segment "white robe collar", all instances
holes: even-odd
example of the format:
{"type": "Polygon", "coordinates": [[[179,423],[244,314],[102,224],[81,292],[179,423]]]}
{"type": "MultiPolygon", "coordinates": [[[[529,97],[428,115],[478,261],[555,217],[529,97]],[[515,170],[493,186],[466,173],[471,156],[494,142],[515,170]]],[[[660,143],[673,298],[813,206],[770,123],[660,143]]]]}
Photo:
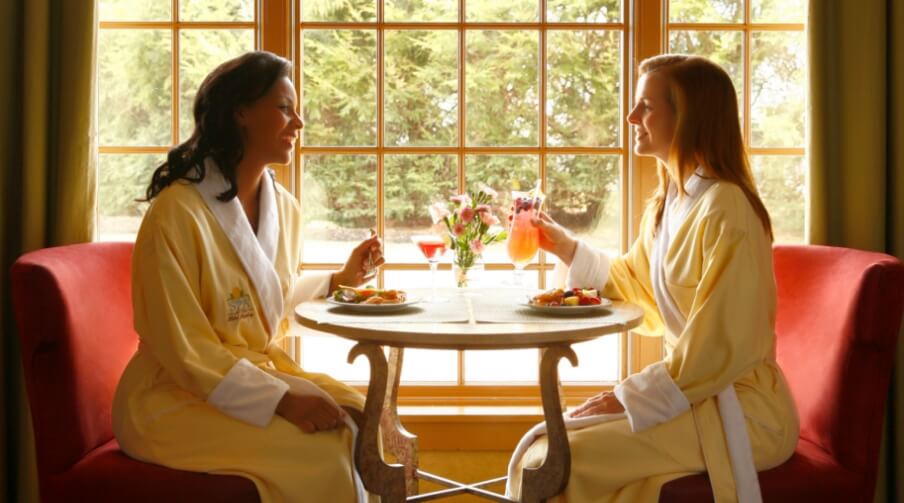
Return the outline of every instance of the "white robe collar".
{"type": "Polygon", "coordinates": [[[279,278],[274,267],[280,230],[276,204],[276,191],[272,174],[268,169],[262,180],[259,196],[259,215],[258,232],[256,236],[237,197],[225,203],[216,198],[228,189],[228,183],[218,166],[210,157],[204,160],[205,174],[204,179],[195,186],[230,241],[244,268],[255,287],[265,315],[268,329],[271,339],[275,334],[283,314],[283,296],[279,278]]]}
{"type": "MultiPolygon", "coordinates": [[[[701,167],[685,182],[686,197],[678,198],[676,186],[670,185],[665,208],[660,226],[657,230],[650,259],[651,276],[655,299],[668,331],[677,338],[681,336],[687,321],[668,289],[666,282],[663,262],[674,236],[701,195],[713,184],[715,180],[702,178],[703,172],[701,167]]],[[[718,394],[717,401],[725,436],[739,503],[752,503],[763,502],[744,414],[732,383],[718,394]]]]}

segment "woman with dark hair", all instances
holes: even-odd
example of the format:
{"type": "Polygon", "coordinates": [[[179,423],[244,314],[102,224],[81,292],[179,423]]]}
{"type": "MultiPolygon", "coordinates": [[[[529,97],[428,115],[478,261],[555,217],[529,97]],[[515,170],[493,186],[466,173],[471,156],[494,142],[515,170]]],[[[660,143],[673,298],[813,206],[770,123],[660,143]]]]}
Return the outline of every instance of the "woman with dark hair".
{"type": "Polygon", "coordinates": [[[373,268],[384,263],[376,236],[358,244],[342,269],[334,274],[300,273],[301,219],[298,201],[276,182],[268,164],[288,164],[302,123],[287,60],[266,52],[251,52],[218,66],[203,82],[194,101],[195,130],[189,139],[169,152],[166,162],[155,171],[145,197],[152,202],[138,233],[133,254],[133,299],[135,326],[141,340],[117,387],[113,409],[113,431],[123,450],[134,458],[178,469],[240,475],[253,480],[263,501],[365,501],[367,497],[352,462],[354,434],[365,397],[329,376],[304,372],[280,347],[289,329],[288,317],[298,301],[328,294],[340,284],[361,285],[373,276],[373,268]]]}
{"type": "MultiPolygon", "coordinates": [[[[657,502],[662,484],[687,474],[708,472],[716,502],[761,502],[757,471],[780,465],[793,454],[799,435],[799,420],[790,392],[775,356],[775,317],[776,295],[772,258],[772,230],[769,216],[757,192],[742,139],[736,94],[727,72],[705,58],[682,55],[662,55],[642,61],[634,108],[626,118],[635,130],[634,153],[658,159],[659,186],[642,218],[640,235],[626,255],[612,259],[575,238],[544,214],[533,222],[540,228],[542,247],[568,266],[567,281],[574,286],[600,288],[605,296],[638,304],[644,311],[643,324],[635,331],[646,336],[662,336],[665,358],[628,377],[611,391],[594,396],[565,417],[570,426],[571,474],[563,495],[568,502],[657,502]]],[[[513,457],[509,491],[516,496],[520,493],[519,468],[539,466],[546,455],[546,439],[527,436],[513,457]]]]}

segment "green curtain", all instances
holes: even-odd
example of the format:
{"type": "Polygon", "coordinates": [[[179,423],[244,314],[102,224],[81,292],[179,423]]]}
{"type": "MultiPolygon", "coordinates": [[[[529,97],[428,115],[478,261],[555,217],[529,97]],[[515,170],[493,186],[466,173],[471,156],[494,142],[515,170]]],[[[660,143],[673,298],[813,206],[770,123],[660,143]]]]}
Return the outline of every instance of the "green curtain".
{"type": "Polygon", "coordinates": [[[0,221],[0,340],[0,450],[2,457],[0,476],[0,500],[37,503],[38,498],[31,425],[24,391],[18,341],[10,298],[9,268],[21,253],[44,247],[91,241],[94,235],[96,180],[94,64],[96,37],[96,6],[94,0],[3,0],[0,4],[0,83],[0,221]]]}
{"type": "MultiPolygon", "coordinates": [[[[904,2],[897,0],[810,0],[808,24],[810,81],[810,242],[885,252],[904,260],[904,29],[904,2]]],[[[904,501],[904,364],[904,339],[899,339],[897,364],[890,393],[876,501],[904,501]]]]}

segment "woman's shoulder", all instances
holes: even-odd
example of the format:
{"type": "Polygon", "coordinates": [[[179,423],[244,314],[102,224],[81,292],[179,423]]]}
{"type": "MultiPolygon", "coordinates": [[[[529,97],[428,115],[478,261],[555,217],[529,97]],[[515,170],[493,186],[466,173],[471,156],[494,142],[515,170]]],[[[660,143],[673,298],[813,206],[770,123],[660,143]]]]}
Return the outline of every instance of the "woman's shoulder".
{"type": "Polygon", "coordinates": [[[743,189],[738,185],[732,182],[724,180],[715,180],[707,191],[702,195],[700,203],[700,210],[702,214],[712,218],[724,217],[725,218],[738,218],[748,215],[755,215],[754,210],[747,197],[743,189]]]}
{"type": "Polygon", "coordinates": [[[186,219],[195,220],[204,210],[204,202],[194,183],[186,180],[177,180],[162,190],[152,201],[143,219],[142,226],[165,226],[171,224],[177,224],[182,225],[186,219]]]}

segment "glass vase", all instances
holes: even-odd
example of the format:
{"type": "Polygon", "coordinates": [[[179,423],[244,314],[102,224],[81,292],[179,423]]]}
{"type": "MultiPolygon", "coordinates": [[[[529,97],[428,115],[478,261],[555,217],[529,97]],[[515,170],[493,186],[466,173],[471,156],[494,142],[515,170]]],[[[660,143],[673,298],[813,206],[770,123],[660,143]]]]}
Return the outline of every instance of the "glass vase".
{"type": "Polygon", "coordinates": [[[474,288],[479,285],[484,268],[484,264],[481,257],[477,257],[469,266],[462,265],[455,261],[453,261],[452,269],[455,280],[456,286],[461,289],[465,289],[474,288]]]}

